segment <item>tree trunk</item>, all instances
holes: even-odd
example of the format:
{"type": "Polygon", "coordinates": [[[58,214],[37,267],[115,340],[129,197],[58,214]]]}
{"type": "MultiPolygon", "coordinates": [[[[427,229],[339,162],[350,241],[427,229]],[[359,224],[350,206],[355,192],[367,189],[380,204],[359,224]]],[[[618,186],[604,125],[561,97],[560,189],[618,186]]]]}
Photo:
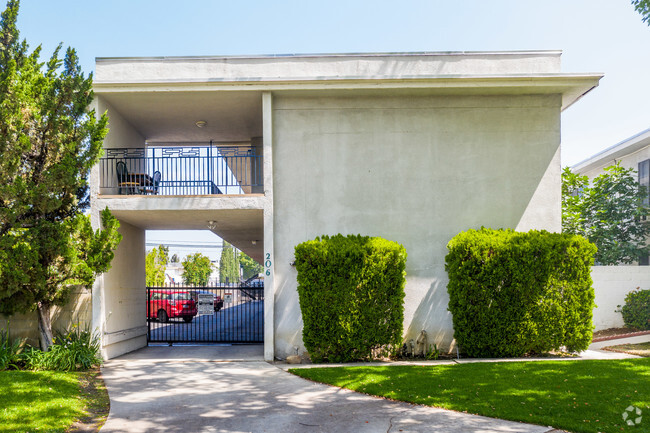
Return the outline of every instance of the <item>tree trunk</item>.
{"type": "Polygon", "coordinates": [[[53,338],[50,313],[51,305],[38,302],[38,319],[40,339],[40,346],[43,351],[48,351],[50,347],[53,343],[53,338]]]}

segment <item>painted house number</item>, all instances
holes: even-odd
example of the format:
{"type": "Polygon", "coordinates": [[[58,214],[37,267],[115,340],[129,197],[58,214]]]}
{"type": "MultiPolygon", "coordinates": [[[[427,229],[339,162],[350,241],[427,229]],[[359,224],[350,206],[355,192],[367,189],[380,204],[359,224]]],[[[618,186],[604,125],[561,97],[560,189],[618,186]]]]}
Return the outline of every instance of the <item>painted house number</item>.
{"type": "Polygon", "coordinates": [[[271,274],[270,267],[271,269],[272,263],[271,259],[271,255],[270,253],[266,253],[265,267],[267,268],[265,274],[268,276],[272,275],[271,274]]]}

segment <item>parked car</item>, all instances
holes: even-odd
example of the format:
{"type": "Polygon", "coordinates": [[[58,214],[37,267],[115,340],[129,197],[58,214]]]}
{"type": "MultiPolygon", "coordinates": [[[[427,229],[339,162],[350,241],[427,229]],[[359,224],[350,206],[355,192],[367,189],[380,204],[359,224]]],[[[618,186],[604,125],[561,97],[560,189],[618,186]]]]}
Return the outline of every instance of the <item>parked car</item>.
{"type": "Polygon", "coordinates": [[[186,291],[164,290],[150,290],[149,295],[148,318],[156,319],[165,324],[170,318],[181,317],[187,323],[191,322],[197,314],[197,309],[196,304],[190,293],[186,291]]]}
{"type": "Polygon", "coordinates": [[[212,303],[214,311],[216,312],[220,311],[223,307],[224,303],[222,297],[210,291],[202,290],[192,290],[190,292],[193,299],[198,303],[198,294],[208,294],[212,295],[212,303]]]}

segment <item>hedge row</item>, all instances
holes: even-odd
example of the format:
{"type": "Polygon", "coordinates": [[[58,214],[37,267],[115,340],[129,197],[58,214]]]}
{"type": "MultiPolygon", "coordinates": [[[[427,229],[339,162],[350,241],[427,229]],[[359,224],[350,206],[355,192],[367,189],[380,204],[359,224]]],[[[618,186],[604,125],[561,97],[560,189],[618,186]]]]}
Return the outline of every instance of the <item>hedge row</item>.
{"type": "Polygon", "coordinates": [[[522,233],[509,230],[484,229],[461,232],[449,242],[445,265],[449,276],[448,292],[450,297],[448,310],[453,314],[454,336],[463,352],[473,357],[517,357],[529,353],[540,353],[564,347],[570,351],[585,350],[592,339],[592,310],[594,306],[594,294],[590,272],[596,247],[580,236],[536,231],[522,233]]]}
{"type": "Polygon", "coordinates": [[[403,246],[381,238],[357,236],[343,236],[339,234],[331,237],[325,236],[297,245],[295,249],[299,299],[303,320],[303,342],[314,362],[343,362],[369,359],[373,349],[386,345],[398,346],[401,342],[403,329],[403,308],[405,276],[406,252],[403,246]]]}

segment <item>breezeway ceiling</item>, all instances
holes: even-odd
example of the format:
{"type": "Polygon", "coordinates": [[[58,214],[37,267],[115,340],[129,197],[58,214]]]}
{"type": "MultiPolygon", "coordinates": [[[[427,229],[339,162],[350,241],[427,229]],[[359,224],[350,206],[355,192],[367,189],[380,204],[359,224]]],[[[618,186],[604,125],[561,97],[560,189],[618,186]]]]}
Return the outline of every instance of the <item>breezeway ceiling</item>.
{"type": "Polygon", "coordinates": [[[96,96],[107,102],[150,143],[160,143],[207,142],[211,140],[218,142],[248,142],[253,137],[262,136],[262,96],[260,91],[221,91],[217,92],[195,91],[172,91],[124,92],[117,91],[105,92],[96,89],[96,96]],[[200,120],[208,122],[204,128],[198,128],[195,123],[200,120]]]}
{"type": "Polygon", "coordinates": [[[232,244],[261,264],[263,260],[263,244],[264,234],[263,213],[262,209],[227,209],[209,210],[205,209],[179,210],[148,210],[140,208],[136,210],[112,209],[111,213],[122,222],[147,230],[207,230],[207,221],[216,221],[216,228],[212,231],[220,237],[232,244]]]}

